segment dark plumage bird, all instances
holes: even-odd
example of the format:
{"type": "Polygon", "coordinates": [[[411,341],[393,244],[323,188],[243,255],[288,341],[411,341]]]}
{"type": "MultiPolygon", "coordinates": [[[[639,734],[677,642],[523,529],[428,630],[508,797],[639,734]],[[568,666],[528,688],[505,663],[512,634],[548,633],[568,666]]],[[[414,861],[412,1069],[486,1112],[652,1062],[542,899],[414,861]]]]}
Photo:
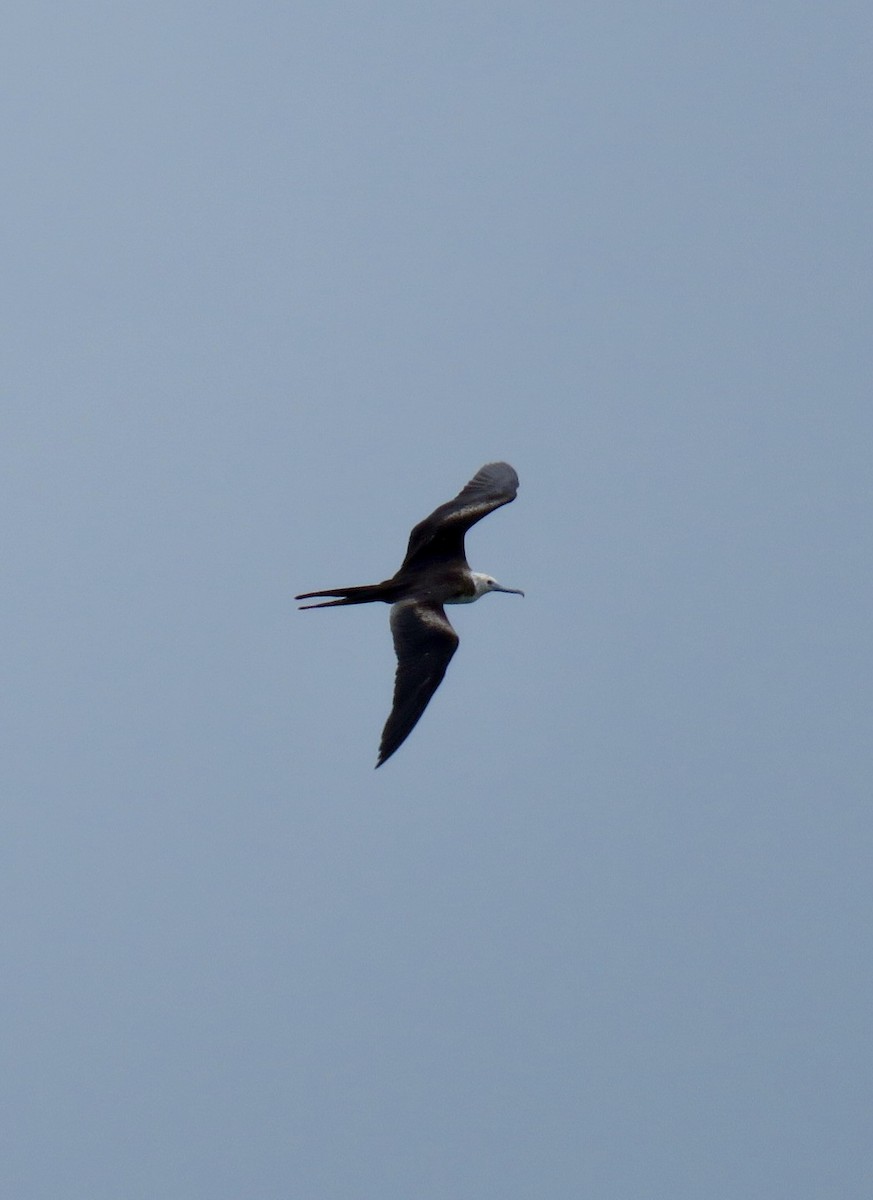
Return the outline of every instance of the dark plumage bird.
{"type": "Polygon", "coordinates": [[[495,509],[516,499],[519,478],[509,463],[486,463],[455,498],[445,503],[413,528],[404,561],[395,575],[379,584],[321,590],[299,595],[294,598],[341,597],[300,608],[317,608],[382,601],[392,605],[390,621],[397,661],[392,710],[383,730],[377,767],[386,761],[411,733],[441,681],[460,640],[445,614],[445,604],[471,603],[490,591],[524,594],[521,590],[501,586],[493,577],[471,571],[465,556],[464,538],[468,529],[495,509]]]}

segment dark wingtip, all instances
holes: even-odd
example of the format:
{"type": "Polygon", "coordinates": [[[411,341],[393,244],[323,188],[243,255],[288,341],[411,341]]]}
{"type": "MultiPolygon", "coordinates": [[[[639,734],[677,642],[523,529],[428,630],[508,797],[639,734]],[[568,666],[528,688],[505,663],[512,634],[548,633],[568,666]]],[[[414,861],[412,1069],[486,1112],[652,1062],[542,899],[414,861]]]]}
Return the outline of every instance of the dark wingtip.
{"type": "Polygon", "coordinates": [[[374,769],[377,769],[383,765],[399,747],[397,745],[391,749],[386,751],[385,748],[380,746],[379,755],[374,769]]]}

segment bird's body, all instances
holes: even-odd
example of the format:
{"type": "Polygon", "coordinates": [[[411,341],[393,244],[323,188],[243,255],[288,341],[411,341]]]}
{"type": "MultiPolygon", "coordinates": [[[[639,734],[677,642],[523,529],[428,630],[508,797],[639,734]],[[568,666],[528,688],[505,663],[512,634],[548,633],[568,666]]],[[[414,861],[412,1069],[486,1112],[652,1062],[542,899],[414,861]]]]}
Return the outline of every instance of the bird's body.
{"type": "Polygon", "coordinates": [[[301,608],[332,607],[379,601],[393,605],[390,620],[397,660],[393,705],[382,735],[377,767],[396,751],[414,727],[442,679],[460,640],[443,611],[446,604],[473,602],[491,590],[524,594],[515,589],[503,587],[490,576],[472,572],[465,558],[464,535],[471,526],[493,510],[515,499],[519,482],[515,470],[507,463],[487,463],[454,499],[443,504],[411,531],[406,557],[395,575],[379,584],[330,589],[302,594],[295,599],[339,597],[301,608]]]}

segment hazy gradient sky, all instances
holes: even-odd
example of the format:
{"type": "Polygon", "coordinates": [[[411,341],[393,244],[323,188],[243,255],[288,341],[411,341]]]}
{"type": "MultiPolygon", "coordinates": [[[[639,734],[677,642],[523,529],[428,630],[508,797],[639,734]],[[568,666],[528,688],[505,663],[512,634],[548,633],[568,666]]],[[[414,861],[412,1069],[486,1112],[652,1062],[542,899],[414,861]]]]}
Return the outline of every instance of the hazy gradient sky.
{"type": "Polygon", "coordinates": [[[871,240],[873,16],[868,3],[757,4],[33,3],[6,13],[0,79],[5,118],[2,389],[3,755],[0,1193],[18,1200],[661,1200],[866,1200],[873,1192],[871,682],[873,678],[871,240]],[[422,722],[395,758],[373,772],[394,669],[385,607],[297,613],[294,592],[381,579],[400,564],[410,527],[493,458],[518,468],[520,496],[469,535],[471,565],[525,591],[452,612],[463,643],[422,722]]]}

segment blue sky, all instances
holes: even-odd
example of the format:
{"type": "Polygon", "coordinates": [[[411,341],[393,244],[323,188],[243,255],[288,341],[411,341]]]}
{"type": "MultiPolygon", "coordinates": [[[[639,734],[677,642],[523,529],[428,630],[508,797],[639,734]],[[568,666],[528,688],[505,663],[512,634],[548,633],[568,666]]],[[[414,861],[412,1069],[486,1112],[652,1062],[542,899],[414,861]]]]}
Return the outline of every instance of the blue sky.
{"type": "Polygon", "coordinates": [[[2,860],[3,1193],[29,1200],[147,1198],[560,1198],[716,1200],[869,1196],[871,1179],[871,470],[871,18],[868,6],[625,4],[35,4],[9,15],[2,53],[6,148],[2,437],[4,646],[2,860]],[[385,607],[297,613],[294,592],[382,579],[400,564],[410,528],[491,459],[508,459],[521,475],[520,497],[469,534],[470,564],[527,593],[452,611],[462,645],[420,726],[380,772],[372,769],[391,694],[393,659],[385,607]]]}

